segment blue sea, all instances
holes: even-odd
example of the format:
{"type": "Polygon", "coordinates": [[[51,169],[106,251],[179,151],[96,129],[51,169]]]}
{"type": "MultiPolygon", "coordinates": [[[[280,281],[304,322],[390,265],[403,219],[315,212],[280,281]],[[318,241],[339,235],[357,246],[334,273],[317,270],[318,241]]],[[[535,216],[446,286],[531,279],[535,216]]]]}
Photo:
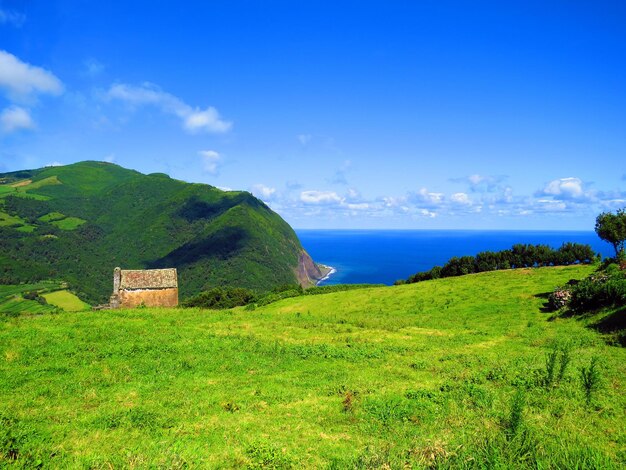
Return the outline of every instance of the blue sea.
{"type": "Polygon", "coordinates": [[[474,255],[482,251],[497,251],[507,249],[516,243],[545,244],[558,248],[563,242],[573,242],[591,245],[593,249],[604,257],[613,255],[613,248],[608,243],[601,241],[593,231],[483,231],[443,230],[296,230],[303,246],[315,261],[335,268],[336,272],[320,285],[347,283],[377,283],[390,284],[399,279],[405,279],[416,272],[429,270],[436,265],[442,265],[453,256],[474,255]]]}

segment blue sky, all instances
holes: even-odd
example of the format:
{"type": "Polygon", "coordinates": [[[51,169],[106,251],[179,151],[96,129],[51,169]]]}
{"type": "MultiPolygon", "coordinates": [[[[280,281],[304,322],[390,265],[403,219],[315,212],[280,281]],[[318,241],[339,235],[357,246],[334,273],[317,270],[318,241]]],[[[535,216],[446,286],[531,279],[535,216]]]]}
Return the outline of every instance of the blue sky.
{"type": "Polygon", "coordinates": [[[620,1],[484,2],[480,1],[292,2],[106,2],[52,1],[0,1],[0,172],[88,160],[106,160],[147,173],[164,171],[177,179],[254,192],[296,228],[592,229],[597,212],[626,207],[626,3],[620,1]]]}

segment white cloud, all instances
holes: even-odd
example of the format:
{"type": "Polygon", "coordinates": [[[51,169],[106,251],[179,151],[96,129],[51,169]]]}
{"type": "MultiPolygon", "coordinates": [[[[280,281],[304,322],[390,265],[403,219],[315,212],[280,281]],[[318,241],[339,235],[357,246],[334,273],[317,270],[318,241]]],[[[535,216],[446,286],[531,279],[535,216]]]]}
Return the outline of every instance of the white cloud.
{"type": "Polygon", "coordinates": [[[355,210],[360,211],[367,210],[371,208],[371,205],[368,203],[348,203],[344,206],[351,210],[355,210]]]}
{"type": "Polygon", "coordinates": [[[110,154],[106,156],[105,156],[103,161],[108,163],[112,163],[115,162],[116,159],[115,154],[110,154]]]}
{"type": "Polygon", "coordinates": [[[565,202],[556,200],[548,199],[539,199],[535,201],[531,210],[534,212],[564,212],[569,208],[565,202]]]}
{"type": "Polygon", "coordinates": [[[430,192],[425,188],[421,188],[419,191],[409,194],[409,200],[416,204],[427,208],[431,208],[439,206],[444,203],[444,193],[438,193],[430,192]]]}
{"type": "Polygon", "coordinates": [[[584,181],[577,177],[568,177],[550,181],[543,189],[535,193],[535,198],[528,203],[531,211],[539,213],[553,212],[572,213],[578,214],[583,213],[592,214],[604,210],[612,210],[623,207],[626,201],[626,191],[617,190],[601,191],[589,188],[584,181]]]}
{"type": "Polygon", "coordinates": [[[506,175],[498,175],[496,176],[488,175],[473,174],[466,177],[454,178],[449,180],[456,183],[463,183],[468,185],[471,192],[478,192],[482,193],[489,192],[495,192],[501,190],[501,183],[508,178],[506,175]]]}
{"type": "Polygon", "coordinates": [[[547,196],[551,196],[557,199],[579,199],[586,196],[583,186],[583,183],[581,179],[574,177],[569,177],[550,181],[540,193],[547,196]]]}
{"type": "Polygon", "coordinates": [[[32,129],[36,127],[27,109],[16,106],[12,106],[3,110],[0,114],[0,126],[4,133],[11,133],[23,129],[32,129]]]}
{"type": "Polygon", "coordinates": [[[350,160],[345,160],[339,169],[335,173],[333,177],[329,179],[330,184],[348,185],[347,174],[351,168],[352,164],[350,160]]]}
{"type": "Polygon", "coordinates": [[[485,181],[485,177],[477,174],[473,175],[471,175],[468,177],[468,181],[473,185],[477,185],[485,181]]]}
{"type": "Polygon", "coordinates": [[[363,198],[362,197],[359,191],[353,188],[349,188],[346,193],[346,199],[347,199],[353,202],[355,201],[359,201],[363,198]]]}
{"type": "MultiPolygon", "coordinates": [[[[552,217],[565,218],[572,215],[581,216],[590,216],[602,210],[612,210],[624,206],[626,199],[626,191],[617,190],[606,192],[588,190],[579,178],[563,178],[556,183],[546,185],[546,189],[533,194],[521,195],[514,195],[513,188],[499,183],[493,191],[482,191],[471,192],[471,187],[462,192],[442,193],[429,191],[425,188],[403,194],[374,197],[363,196],[353,187],[344,191],[316,190],[298,192],[295,198],[290,190],[272,194],[272,207],[280,213],[290,217],[320,217],[337,218],[341,217],[376,218],[389,218],[422,220],[436,218],[478,218],[482,213],[487,217],[552,217]]],[[[482,185],[487,181],[482,177],[475,177],[474,182],[482,185]]],[[[472,183],[467,176],[463,182],[472,183]]]]}
{"type": "Polygon", "coordinates": [[[497,196],[496,201],[502,203],[511,203],[513,200],[513,191],[511,187],[507,186],[502,190],[500,195],[497,196]]]}
{"type": "Polygon", "coordinates": [[[286,187],[288,191],[291,191],[300,189],[304,186],[302,184],[296,181],[287,181],[285,184],[286,187]]]}
{"type": "Polygon", "coordinates": [[[53,162],[46,164],[45,167],[52,167],[63,166],[63,163],[61,163],[57,161],[53,161],[53,162]]]}
{"type": "Polygon", "coordinates": [[[83,63],[84,70],[83,74],[90,77],[94,77],[98,75],[103,71],[105,67],[102,63],[97,60],[93,58],[87,58],[83,63]]]}
{"type": "Polygon", "coordinates": [[[297,135],[297,137],[298,140],[302,146],[307,146],[310,142],[312,139],[312,135],[308,134],[301,134],[297,135]]]}
{"type": "Polygon", "coordinates": [[[461,205],[472,205],[472,201],[468,198],[470,197],[465,193],[459,192],[460,193],[455,193],[450,196],[450,199],[453,203],[461,205]]]}
{"type": "Polygon", "coordinates": [[[271,200],[276,192],[277,189],[266,186],[262,184],[257,184],[252,187],[252,193],[257,197],[265,201],[271,200]]]}
{"type": "Polygon", "coordinates": [[[184,125],[185,129],[192,133],[203,131],[214,133],[223,133],[229,131],[232,126],[231,122],[221,120],[218,112],[214,107],[210,107],[203,111],[196,108],[189,113],[188,110],[184,110],[178,115],[184,119],[184,125]]]}
{"type": "Polygon", "coordinates": [[[381,199],[386,207],[390,208],[394,208],[402,206],[407,203],[407,197],[402,196],[400,197],[390,196],[386,196],[381,199]]]}
{"type": "Polygon", "coordinates": [[[434,218],[438,215],[435,212],[429,211],[425,209],[421,209],[418,211],[419,215],[430,218],[434,218]]]}
{"type": "Polygon", "coordinates": [[[329,191],[321,191],[312,190],[301,192],[300,196],[300,200],[306,204],[326,205],[333,204],[338,204],[342,202],[342,198],[335,192],[329,191]]]}
{"type": "Polygon", "coordinates": [[[159,108],[162,112],[174,115],[181,119],[183,128],[191,133],[201,132],[220,133],[228,132],[232,127],[232,122],[222,120],[217,110],[213,107],[209,107],[203,110],[199,108],[190,106],[175,96],[163,91],[156,85],[149,83],[144,83],[138,86],[123,84],[116,84],[111,86],[106,95],[108,100],[119,100],[133,107],[137,107],[149,105],[159,108]]]}
{"type": "Polygon", "coordinates": [[[24,22],[25,22],[26,18],[24,14],[9,10],[0,9],[0,24],[10,23],[17,27],[21,27],[24,22]]]}
{"type": "Polygon", "coordinates": [[[204,151],[199,151],[198,154],[203,158],[203,163],[204,171],[213,175],[217,175],[219,172],[219,167],[221,164],[222,159],[219,153],[215,151],[211,150],[206,150],[204,151]]]}
{"type": "Polygon", "coordinates": [[[13,55],[5,51],[0,51],[0,87],[6,90],[11,101],[20,101],[27,100],[37,94],[45,94],[58,95],[63,92],[63,86],[60,80],[50,72],[42,68],[23,62],[13,55]]]}

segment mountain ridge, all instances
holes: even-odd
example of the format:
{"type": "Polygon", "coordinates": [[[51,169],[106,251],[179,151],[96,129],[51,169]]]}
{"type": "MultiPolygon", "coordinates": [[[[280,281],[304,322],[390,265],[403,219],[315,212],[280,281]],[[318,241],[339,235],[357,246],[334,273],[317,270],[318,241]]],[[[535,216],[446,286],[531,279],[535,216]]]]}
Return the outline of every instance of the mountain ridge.
{"type": "Polygon", "coordinates": [[[247,191],[224,191],[209,185],[179,181],[161,173],[144,174],[107,162],[84,161],[68,165],[0,174],[0,257],[4,269],[0,273],[0,282],[23,282],[56,277],[70,282],[83,298],[93,303],[103,302],[110,293],[112,272],[115,266],[133,269],[176,267],[179,271],[182,297],[187,297],[207,288],[222,285],[234,285],[262,291],[283,284],[298,282],[309,286],[322,276],[318,267],[302,247],[293,229],[264,203],[247,191]]]}

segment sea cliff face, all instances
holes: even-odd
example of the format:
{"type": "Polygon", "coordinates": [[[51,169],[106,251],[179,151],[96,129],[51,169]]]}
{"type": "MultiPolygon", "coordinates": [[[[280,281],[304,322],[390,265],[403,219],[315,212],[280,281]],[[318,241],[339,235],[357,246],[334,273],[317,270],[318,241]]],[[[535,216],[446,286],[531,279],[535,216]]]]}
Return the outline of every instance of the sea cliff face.
{"type": "Polygon", "coordinates": [[[296,276],[300,285],[304,287],[308,287],[316,284],[324,275],[317,264],[312,259],[306,251],[302,250],[300,253],[296,272],[296,276]]]}

